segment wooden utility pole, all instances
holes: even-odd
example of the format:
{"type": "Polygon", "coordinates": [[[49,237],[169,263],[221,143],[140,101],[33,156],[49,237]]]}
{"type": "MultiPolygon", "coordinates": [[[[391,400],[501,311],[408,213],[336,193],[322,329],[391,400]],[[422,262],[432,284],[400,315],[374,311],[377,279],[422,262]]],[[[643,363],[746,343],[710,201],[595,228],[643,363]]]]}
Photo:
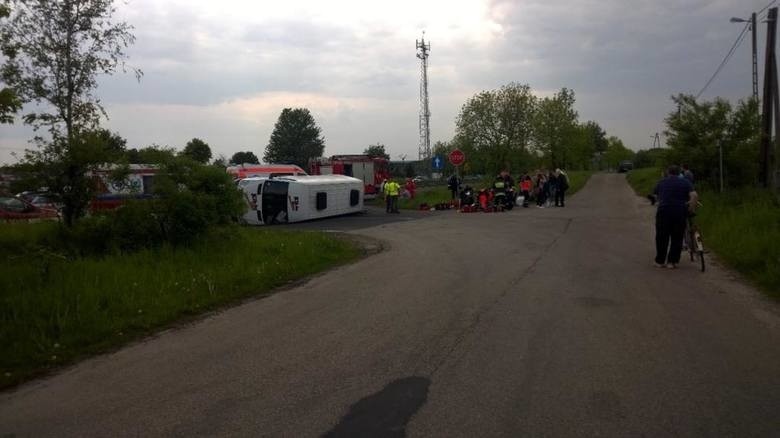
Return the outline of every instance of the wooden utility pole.
{"type": "MultiPolygon", "coordinates": [[[[775,50],[778,7],[769,8],[767,20],[768,24],[763,94],[762,104],[761,133],[759,156],[759,183],[761,187],[768,188],[772,186],[773,172],[773,157],[772,130],[773,120],[780,118],[780,114],[773,114],[773,110],[778,109],[777,71],[775,50]]],[[[777,125],[774,132],[777,133],[777,125]]]]}

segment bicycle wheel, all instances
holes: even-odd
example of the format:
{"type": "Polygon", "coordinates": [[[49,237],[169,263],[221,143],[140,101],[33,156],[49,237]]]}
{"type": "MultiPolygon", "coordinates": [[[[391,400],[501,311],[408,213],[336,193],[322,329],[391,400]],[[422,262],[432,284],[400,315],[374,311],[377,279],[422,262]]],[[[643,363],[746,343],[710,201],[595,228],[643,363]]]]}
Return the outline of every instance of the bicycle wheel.
{"type": "Polygon", "coordinates": [[[695,260],[696,249],[695,231],[691,230],[686,233],[685,238],[687,249],[689,253],[691,262],[694,262],[695,260]]]}
{"type": "Polygon", "coordinates": [[[705,267],[704,250],[701,235],[698,231],[694,231],[693,236],[694,243],[696,252],[700,260],[701,268],[701,272],[705,272],[705,267]]]}

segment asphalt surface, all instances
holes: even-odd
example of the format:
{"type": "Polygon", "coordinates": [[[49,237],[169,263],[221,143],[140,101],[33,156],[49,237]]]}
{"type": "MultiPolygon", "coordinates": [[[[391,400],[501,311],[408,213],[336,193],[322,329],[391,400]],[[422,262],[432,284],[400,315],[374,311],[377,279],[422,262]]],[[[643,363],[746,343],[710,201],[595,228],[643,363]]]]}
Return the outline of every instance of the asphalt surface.
{"type": "Polygon", "coordinates": [[[165,333],[112,354],[90,359],[57,375],[0,395],[0,436],[467,436],[779,436],[780,428],[780,311],[713,261],[704,275],[687,261],[677,271],[653,268],[653,208],[632,193],[621,175],[597,175],[561,209],[522,209],[500,214],[404,213],[390,219],[372,210],[368,214],[302,225],[298,228],[345,229],[383,241],[384,252],[316,277],[302,286],[221,312],[194,324],[165,333]]]}

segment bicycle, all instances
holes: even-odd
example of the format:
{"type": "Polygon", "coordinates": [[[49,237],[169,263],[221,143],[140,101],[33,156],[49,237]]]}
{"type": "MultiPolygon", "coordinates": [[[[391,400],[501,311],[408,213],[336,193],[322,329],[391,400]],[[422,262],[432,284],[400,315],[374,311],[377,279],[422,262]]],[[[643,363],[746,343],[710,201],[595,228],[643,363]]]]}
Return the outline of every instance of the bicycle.
{"type": "Polygon", "coordinates": [[[688,213],[687,222],[687,226],[684,238],[690,257],[691,262],[695,262],[698,256],[700,263],[701,272],[705,272],[705,265],[704,250],[701,232],[700,231],[693,221],[695,213],[688,213]]]}

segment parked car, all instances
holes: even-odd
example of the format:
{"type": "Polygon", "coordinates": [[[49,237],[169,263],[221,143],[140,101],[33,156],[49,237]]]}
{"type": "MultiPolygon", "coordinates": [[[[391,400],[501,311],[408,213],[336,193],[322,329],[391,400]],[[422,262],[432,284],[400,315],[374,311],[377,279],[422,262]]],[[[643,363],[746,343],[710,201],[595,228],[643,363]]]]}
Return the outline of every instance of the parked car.
{"type": "Polygon", "coordinates": [[[0,199],[0,220],[5,221],[19,221],[28,220],[55,219],[59,217],[59,212],[55,209],[38,207],[22,199],[18,198],[5,197],[0,199]]]}
{"type": "Polygon", "coordinates": [[[418,183],[429,180],[428,179],[428,178],[424,176],[418,176],[420,175],[413,177],[412,180],[413,182],[418,183]]]}
{"type": "Polygon", "coordinates": [[[618,167],[618,172],[620,173],[624,173],[633,170],[633,162],[631,161],[626,160],[621,162],[618,167]]]}
{"type": "Polygon", "coordinates": [[[40,193],[42,194],[37,194],[30,199],[29,203],[37,207],[47,209],[62,210],[63,205],[55,196],[47,193],[40,193]]]}

